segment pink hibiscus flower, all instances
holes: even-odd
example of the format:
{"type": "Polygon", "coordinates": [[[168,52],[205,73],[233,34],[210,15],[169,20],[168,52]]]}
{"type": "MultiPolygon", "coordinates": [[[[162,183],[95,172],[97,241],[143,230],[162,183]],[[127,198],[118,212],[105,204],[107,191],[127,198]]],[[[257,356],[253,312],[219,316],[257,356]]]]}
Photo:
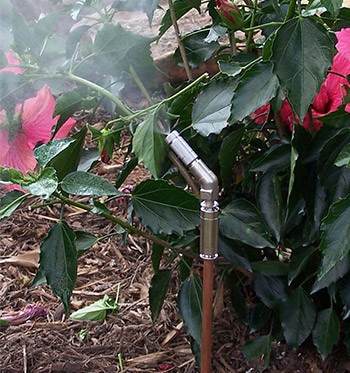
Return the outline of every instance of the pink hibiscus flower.
{"type": "MultiPolygon", "coordinates": [[[[343,103],[343,98],[345,95],[345,87],[350,85],[345,76],[350,74],[350,28],[346,28],[336,33],[338,41],[336,45],[338,52],[334,58],[330,73],[327,75],[326,79],[322,85],[319,93],[317,94],[311,107],[312,125],[310,127],[310,119],[308,114],[304,119],[302,124],[304,128],[308,129],[312,128],[317,131],[322,126],[322,122],[316,118],[329,114],[338,109],[343,103]]],[[[299,120],[292,111],[289,102],[285,100],[280,111],[281,121],[290,128],[292,132],[294,124],[299,122],[299,120]]],[[[256,123],[261,124],[266,122],[270,109],[269,104],[252,113],[252,119],[257,118],[256,123]]],[[[350,104],[346,104],[345,110],[350,113],[350,104]]]]}
{"type": "MultiPolygon", "coordinates": [[[[0,145],[1,149],[0,158],[0,165],[4,167],[11,167],[20,170],[25,174],[29,171],[33,171],[36,165],[36,161],[34,157],[34,149],[37,143],[45,143],[49,141],[52,133],[52,129],[57,123],[58,117],[53,118],[53,114],[55,107],[55,99],[46,85],[37,92],[36,96],[25,100],[23,104],[17,104],[15,110],[16,114],[13,123],[8,124],[4,109],[0,113],[0,145]]],[[[60,129],[56,135],[55,139],[65,138],[76,122],[70,118],[60,129]]],[[[8,67],[6,71],[17,73],[21,72],[20,68],[12,67],[8,67]]],[[[16,60],[11,55],[7,55],[8,62],[16,64],[16,60]]],[[[16,185],[4,186],[9,190],[14,189],[22,189],[16,185]]],[[[5,69],[0,70],[5,72],[5,69]]]]}

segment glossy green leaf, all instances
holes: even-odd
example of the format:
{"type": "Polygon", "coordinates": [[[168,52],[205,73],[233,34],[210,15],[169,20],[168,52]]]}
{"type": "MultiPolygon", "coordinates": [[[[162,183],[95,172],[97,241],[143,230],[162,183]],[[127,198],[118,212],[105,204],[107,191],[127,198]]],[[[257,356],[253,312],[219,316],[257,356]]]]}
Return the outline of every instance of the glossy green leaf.
{"type": "Polygon", "coordinates": [[[219,154],[219,158],[221,177],[224,188],[229,188],[234,180],[234,174],[233,170],[236,162],[236,158],[239,152],[241,145],[242,139],[244,132],[244,128],[238,130],[231,133],[223,139],[220,150],[219,154]]]}
{"type": "Polygon", "coordinates": [[[69,144],[69,146],[60,152],[53,158],[49,161],[48,165],[55,168],[59,180],[61,180],[69,173],[74,171],[78,168],[81,156],[85,142],[85,138],[87,131],[85,127],[78,132],[71,136],[71,139],[76,140],[69,144]]]}
{"type": "Polygon", "coordinates": [[[43,169],[35,182],[29,183],[24,182],[20,185],[34,196],[40,196],[45,199],[50,197],[56,190],[58,186],[58,180],[55,169],[51,167],[43,169]]]}
{"type": "Polygon", "coordinates": [[[232,264],[236,266],[241,267],[246,269],[250,272],[252,272],[252,269],[249,260],[235,251],[235,248],[230,246],[227,242],[220,237],[219,238],[219,245],[218,243],[219,248],[218,248],[220,256],[224,257],[227,260],[232,264]]]}
{"type": "Polygon", "coordinates": [[[59,115],[59,118],[53,134],[52,135],[53,138],[57,132],[68,119],[73,116],[75,112],[81,108],[81,102],[83,101],[83,97],[77,92],[72,91],[70,92],[66,92],[59,96],[56,102],[55,111],[54,109],[53,117],[59,115]]]}
{"type": "Polygon", "coordinates": [[[332,15],[332,16],[337,17],[339,13],[339,11],[342,5],[343,1],[344,0],[320,0],[321,5],[325,7],[332,15]]]}
{"type": "Polygon", "coordinates": [[[261,359],[263,360],[263,367],[266,369],[268,366],[270,361],[270,357],[272,345],[272,339],[271,335],[265,335],[256,337],[246,342],[242,349],[245,356],[248,360],[261,359]]]}
{"type": "Polygon", "coordinates": [[[90,233],[83,231],[74,231],[75,237],[75,244],[78,255],[79,256],[83,254],[83,253],[94,245],[98,242],[98,238],[94,235],[90,233]]]}
{"type": "Polygon", "coordinates": [[[333,204],[329,210],[328,214],[321,225],[322,234],[321,236],[320,249],[322,253],[322,263],[318,275],[318,280],[322,279],[334,266],[338,262],[349,254],[350,246],[350,193],[347,197],[333,204]]]}
{"type": "Polygon", "coordinates": [[[71,314],[70,318],[74,320],[87,321],[104,321],[108,313],[114,313],[118,311],[119,307],[116,301],[111,298],[107,295],[104,295],[104,297],[83,308],[76,311],[71,314]]]}
{"type": "Polygon", "coordinates": [[[133,152],[141,163],[150,171],[155,178],[160,177],[161,167],[166,155],[168,148],[163,135],[159,127],[157,115],[153,112],[147,116],[143,122],[138,125],[133,138],[133,152]]]}
{"type": "Polygon", "coordinates": [[[312,294],[326,287],[330,288],[333,285],[340,279],[342,278],[349,273],[350,269],[350,256],[347,255],[342,259],[335,263],[333,267],[330,269],[331,270],[324,275],[321,279],[317,279],[312,288],[311,293],[312,294]]]}
{"type": "Polygon", "coordinates": [[[17,190],[13,190],[9,192],[8,192],[2,197],[0,199],[0,221],[4,219],[5,218],[10,217],[15,210],[19,207],[20,207],[23,201],[26,200],[27,196],[21,191],[17,190]]]}
{"type": "Polygon", "coordinates": [[[336,312],[330,308],[319,311],[317,317],[314,329],[312,333],[313,335],[313,341],[324,361],[331,352],[332,352],[333,346],[337,344],[340,336],[340,322],[336,312]]]}
{"type": "Polygon", "coordinates": [[[171,234],[176,233],[182,235],[184,232],[195,229],[199,224],[199,203],[197,198],[182,189],[161,180],[147,180],[140,183],[135,189],[132,194],[132,201],[135,214],[139,217],[143,224],[149,228],[154,234],[171,234]]]}
{"type": "Polygon", "coordinates": [[[266,306],[262,302],[258,302],[254,307],[251,312],[249,320],[249,328],[250,334],[254,333],[262,329],[268,322],[270,318],[271,313],[271,309],[266,306]]]}
{"type": "Polygon", "coordinates": [[[66,139],[55,140],[42,145],[34,149],[34,155],[38,163],[41,167],[45,167],[50,161],[62,151],[64,150],[69,146],[75,141],[77,141],[72,138],[64,138],[66,139]]]}
{"type": "Polygon", "coordinates": [[[277,30],[272,47],[272,61],[274,65],[274,72],[278,77],[282,90],[286,95],[292,107],[302,122],[306,113],[314,98],[319,91],[333,60],[333,41],[325,27],[311,18],[298,17],[291,20],[284,24],[277,30]]]}
{"type": "Polygon", "coordinates": [[[253,270],[267,276],[283,276],[287,274],[289,270],[289,263],[281,262],[274,260],[270,260],[266,261],[255,261],[250,263],[252,267],[253,270]]]}
{"type": "Polygon", "coordinates": [[[228,205],[221,211],[220,224],[220,230],[221,234],[229,238],[240,241],[256,248],[263,248],[267,247],[274,248],[275,246],[270,239],[265,226],[255,206],[247,200],[239,199],[240,200],[235,200],[228,205]]]}
{"type": "Polygon", "coordinates": [[[164,247],[157,244],[153,243],[152,248],[151,258],[152,264],[153,269],[155,273],[159,271],[161,262],[165,248],[164,247]]]}
{"type": "Polygon", "coordinates": [[[194,129],[203,136],[208,136],[211,134],[219,134],[227,125],[227,121],[229,117],[232,95],[237,83],[236,79],[230,79],[228,80],[221,80],[215,81],[215,80],[205,87],[203,91],[199,94],[194,104],[192,116],[193,126],[194,129]]]}
{"type": "Polygon", "coordinates": [[[281,237],[284,218],[282,200],[282,195],[280,183],[279,178],[275,172],[268,172],[261,176],[258,183],[256,195],[257,195],[257,201],[259,210],[266,224],[269,229],[273,234],[277,242],[280,242],[281,237]]]}
{"type": "Polygon", "coordinates": [[[168,269],[163,269],[156,272],[151,281],[151,285],[149,291],[149,299],[150,307],[152,322],[154,323],[157,319],[163,305],[164,301],[169,285],[171,277],[172,271],[168,269]]]}
{"type": "Polygon", "coordinates": [[[311,246],[307,246],[309,247],[303,247],[293,250],[291,258],[289,271],[288,276],[288,283],[290,286],[290,284],[306,267],[313,256],[317,251],[317,247],[311,246]]]}
{"type": "Polygon", "coordinates": [[[86,149],[82,149],[80,160],[77,169],[79,171],[83,171],[87,172],[91,170],[99,161],[100,159],[100,155],[98,149],[99,148],[84,148],[86,149]]]}
{"type": "Polygon", "coordinates": [[[250,170],[254,172],[259,172],[276,171],[284,169],[290,166],[291,148],[290,144],[283,144],[281,145],[273,146],[253,163],[250,170]]]}
{"type": "MultiPolygon", "coordinates": [[[[203,30],[198,30],[182,38],[183,46],[184,46],[189,66],[194,69],[198,68],[205,62],[211,58],[215,52],[215,51],[219,49],[219,44],[215,41],[208,42],[207,37],[209,31],[205,29],[203,30]]],[[[181,55],[179,47],[175,52],[174,57],[175,61],[179,64],[183,64],[181,55]]]]}
{"type": "Polygon", "coordinates": [[[316,317],[316,309],[315,305],[307,293],[301,288],[297,288],[287,295],[286,299],[280,304],[279,310],[279,314],[285,338],[289,346],[294,349],[298,348],[306,339],[310,334],[313,329],[316,317]]]}
{"type": "Polygon", "coordinates": [[[342,150],[341,150],[336,159],[335,165],[339,167],[341,167],[345,165],[346,167],[350,167],[350,144],[346,144],[342,150]]]}
{"type": "Polygon", "coordinates": [[[111,195],[115,196],[119,195],[123,195],[123,193],[119,192],[109,181],[102,177],[98,175],[93,174],[81,171],[74,171],[69,174],[62,180],[61,185],[61,189],[70,194],[75,195],[85,195],[104,196],[111,195]]]}
{"type": "Polygon", "coordinates": [[[279,304],[286,299],[287,295],[285,287],[285,282],[280,277],[274,276],[270,276],[264,275],[258,272],[254,273],[254,289],[256,294],[259,298],[266,306],[270,308],[274,308],[278,304],[279,304]]]}
{"type": "Polygon", "coordinates": [[[245,72],[241,78],[233,96],[232,101],[230,122],[234,123],[242,120],[246,117],[251,114],[257,109],[266,104],[275,96],[279,85],[277,77],[272,71],[272,64],[268,63],[257,63],[245,72]]]}
{"type": "Polygon", "coordinates": [[[178,303],[181,316],[187,328],[188,332],[200,346],[201,344],[202,316],[202,285],[201,281],[197,275],[191,274],[182,284],[178,294],[178,303]]]}
{"type": "Polygon", "coordinates": [[[69,300],[75,285],[77,274],[77,253],[75,245],[75,236],[73,231],[66,222],[62,221],[52,227],[48,235],[41,244],[40,251],[40,268],[41,272],[46,278],[48,284],[56,295],[58,295],[63,303],[66,313],[68,313],[70,308],[69,300]]]}

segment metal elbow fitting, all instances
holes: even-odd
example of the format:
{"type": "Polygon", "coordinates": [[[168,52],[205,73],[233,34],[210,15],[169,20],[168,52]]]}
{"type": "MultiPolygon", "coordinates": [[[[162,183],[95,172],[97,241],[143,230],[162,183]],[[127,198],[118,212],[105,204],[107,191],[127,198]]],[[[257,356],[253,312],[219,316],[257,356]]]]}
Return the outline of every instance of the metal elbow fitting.
{"type": "Polygon", "coordinates": [[[189,145],[180,135],[177,131],[172,131],[166,138],[166,140],[173,151],[183,164],[188,167],[200,187],[200,196],[201,202],[200,206],[201,214],[200,241],[200,258],[209,260],[214,259],[218,256],[218,236],[219,206],[217,201],[218,197],[218,180],[216,176],[207,166],[203,161],[199,159],[197,155],[189,145]]]}

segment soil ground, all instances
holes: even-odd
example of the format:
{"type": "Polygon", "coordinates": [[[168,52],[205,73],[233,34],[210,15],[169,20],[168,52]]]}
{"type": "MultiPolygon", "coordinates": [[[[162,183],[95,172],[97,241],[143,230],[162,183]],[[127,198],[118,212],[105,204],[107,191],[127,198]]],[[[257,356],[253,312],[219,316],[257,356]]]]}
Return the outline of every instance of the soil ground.
{"type": "MultiPolygon", "coordinates": [[[[148,300],[148,289],[152,277],[151,250],[150,242],[129,235],[125,243],[119,236],[108,237],[102,240],[79,259],[78,279],[72,298],[72,309],[76,310],[108,295],[113,299],[120,285],[119,311],[113,315],[108,315],[104,322],[74,321],[65,317],[62,305],[46,285],[30,288],[30,284],[35,275],[40,244],[52,225],[58,221],[59,211],[54,207],[29,211],[26,203],[10,218],[0,223],[0,310],[18,310],[25,305],[39,303],[44,305],[48,313],[46,317],[19,325],[0,328],[0,373],[43,373],[56,372],[69,373],[150,372],[195,373],[199,371],[190,348],[190,341],[177,309],[176,296],[179,284],[173,279],[161,315],[154,325],[151,321],[148,300]]],[[[342,349],[338,349],[324,362],[308,340],[298,351],[290,351],[284,343],[274,342],[270,366],[265,371],[260,361],[248,362],[241,351],[244,344],[250,337],[247,327],[239,321],[230,304],[229,298],[223,289],[216,312],[213,334],[213,373],[256,373],[260,372],[281,373],[341,373],[350,372],[350,362],[342,349]]],[[[113,224],[77,209],[68,208],[64,217],[75,230],[85,230],[100,237],[109,235],[115,228],[113,224]]],[[[96,171],[101,175],[112,179],[121,167],[123,154],[117,152],[109,167],[99,166],[96,171]]],[[[134,185],[150,176],[140,166],[130,176],[125,184],[134,185]]],[[[158,56],[173,48],[173,36],[168,34],[162,44],[154,47],[154,53],[158,56]]],[[[144,15],[132,15],[125,13],[120,21],[126,27],[134,27],[144,15]]],[[[116,204],[113,208],[113,213],[126,219],[126,212],[123,204],[116,204]]],[[[197,27],[196,21],[190,15],[183,27],[197,27]]],[[[136,97],[130,97],[131,102],[138,101],[136,97]]],[[[155,14],[155,21],[161,15],[155,14]]]]}

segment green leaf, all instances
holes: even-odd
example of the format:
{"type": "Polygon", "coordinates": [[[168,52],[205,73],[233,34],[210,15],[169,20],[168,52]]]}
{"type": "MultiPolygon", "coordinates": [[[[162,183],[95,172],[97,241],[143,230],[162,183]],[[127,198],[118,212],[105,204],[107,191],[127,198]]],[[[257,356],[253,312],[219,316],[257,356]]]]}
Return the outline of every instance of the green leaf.
{"type": "Polygon", "coordinates": [[[267,276],[283,276],[287,274],[289,270],[289,264],[284,262],[280,262],[275,260],[269,260],[267,261],[261,261],[251,262],[251,265],[253,270],[267,276]]]}
{"type": "Polygon", "coordinates": [[[55,140],[42,145],[34,149],[34,155],[38,163],[41,167],[45,167],[50,161],[62,151],[66,149],[72,143],[75,141],[73,138],[64,138],[66,139],[55,140]]]}
{"type": "Polygon", "coordinates": [[[224,257],[228,262],[236,266],[241,267],[246,269],[250,272],[252,272],[252,269],[249,260],[235,251],[234,247],[232,247],[224,240],[220,237],[219,238],[219,252],[220,256],[224,257]]]}
{"type": "Polygon", "coordinates": [[[219,154],[219,158],[221,177],[224,189],[229,189],[233,181],[234,174],[232,170],[236,162],[236,158],[239,152],[241,145],[242,139],[244,132],[244,127],[231,133],[223,139],[220,150],[219,154]]]}
{"type": "Polygon", "coordinates": [[[99,300],[85,307],[74,312],[69,317],[74,320],[88,321],[104,321],[108,313],[113,313],[118,311],[119,307],[116,300],[114,300],[107,295],[104,295],[103,299],[99,299],[99,300]]]}
{"type": "Polygon", "coordinates": [[[158,124],[158,119],[156,114],[153,112],[147,116],[143,122],[138,125],[133,138],[133,152],[141,163],[150,171],[155,178],[158,178],[160,175],[162,163],[164,161],[168,148],[158,124]]]}
{"type": "Polygon", "coordinates": [[[99,241],[97,237],[87,232],[83,231],[74,231],[75,237],[75,244],[78,256],[82,255],[83,253],[94,245],[99,241]]]}
{"type": "Polygon", "coordinates": [[[274,248],[275,246],[271,241],[266,230],[266,228],[255,206],[247,200],[239,199],[232,202],[221,211],[220,224],[220,232],[226,237],[240,241],[256,248],[263,248],[267,247],[274,248]]]}
{"type": "Polygon", "coordinates": [[[245,297],[238,283],[237,283],[230,285],[230,295],[231,303],[235,311],[242,321],[246,324],[248,324],[249,315],[246,300],[245,302],[245,297]]]}
{"type": "Polygon", "coordinates": [[[193,107],[192,117],[193,127],[197,132],[203,136],[208,136],[211,134],[218,134],[226,127],[230,112],[231,101],[234,89],[237,85],[237,81],[234,79],[228,79],[226,80],[215,80],[208,84],[198,96],[193,107]]]}
{"type": "Polygon", "coordinates": [[[337,262],[335,264],[331,269],[330,271],[326,273],[327,274],[320,279],[317,279],[312,288],[311,293],[312,294],[326,287],[329,289],[332,285],[333,285],[341,278],[342,278],[349,273],[350,269],[350,258],[347,254],[344,258],[337,262]]]}
{"type": "Polygon", "coordinates": [[[342,5],[343,1],[344,0],[320,0],[321,5],[325,7],[332,15],[333,17],[337,17],[339,13],[339,11],[342,5]]]}
{"type": "Polygon", "coordinates": [[[123,193],[119,192],[109,181],[98,175],[93,174],[81,171],[76,171],[69,174],[62,180],[61,184],[62,190],[70,194],[77,195],[86,195],[103,196],[112,195],[114,196],[123,195],[123,193]]]}
{"type": "Polygon", "coordinates": [[[87,128],[85,127],[71,137],[74,141],[69,144],[68,147],[60,152],[53,158],[49,161],[48,165],[56,169],[57,175],[59,180],[61,180],[69,173],[74,171],[78,168],[83,148],[85,141],[85,137],[87,132],[87,128]]]}
{"type": "Polygon", "coordinates": [[[77,274],[77,253],[75,245],[75,236],[73,231],[66,222],[62,221],[52,227],[48,235],[41,244],[40,251],[40,271],[46,278],[48,284],[56,295],[58,295],[63,303],[66,313],[68,313],[70,308],[69,300],[75,285],[77,274]]]}
{"type": "Polygon", "coordinates": [[[253,163],[250,170],[254,172],[259,172],[276,171],[281,170],[286,168],[290,165],[291,149],[290,144],[283,144],[275,146],[271,147],[271,148],[254,162],[253,163]]]}
{"type": "Polygon", "coordinates": [[[187,231],[195,229],[199,224],[199,203],[197,198],[183,190],[162,180],[145,180],[138,185],[132,194],[132,202],[135,213],[146,226],[155,234],[171,234],[176,233],[180,235],[187,231]]]}
{"type": "Polygon", "coordinates": [[[106,23],[96,34],[94,45],[94,67],[99,72],[103,74],[108,74],[113,76],[125,74],[129,75],[131,65],[138,76],[143,78],[143,84],[155,85],[155,68],[151,56],[150,47],[150,43],[154,41],[154,38],[150,38],[139,35],[122,28],[119,24],[106,23]]]}
{"type": "Polygon", "coordinates": [[[249,328],[250,334],[254,333],[258,331],[264,327],[266,323],[270,320],[271,313],[271,309],[266,306],[262,303],[260,302],[256,304],[251,312],[249,322],[249,328]]]}
{"type": "Polygon", "coordinates": [[[4,195],[4,196],[0,198],[0,221],[4,219],[5,218],[10,217],[15,210],[21,205],[23,201],[27,199],[27,195],[26,195],[22,192],[18,190],[12,190],[4,195]]]}
{"type": "Polygon", "coordinates": [[[317,247],[311,246],[307,246],[309,247],[303,247],[293,250],[291,258],[289,271],[288,276],[288,284],[290,285],[291,283],[304,269],[306,267],[313,256],[317,251],[317,247]]]}
{"type": "Polygon", "coordinates": [[[182,284],[179,291],[178,296],[178,303],[181,316],[187,328],[188,332],[200,346],[201,344],[202,316],[202,284],[200,278],[195,274],[191,274],[182,284]]]}
{"type": "Polygon", "coordinates": [[[274,171],[263,174],[260,178],[257,187],[257,201],[259,210],[267,226],[273,234],[277,242],[280,242],[284,218],[282,200],[281,186],[280,185],[279,178],[274,171]]]}
{"type": "Polygon", "coordinates": [[[268,366],[270,361],[271,347],[272,340],[271,335],[264,335],[254,338],[244,344],[243,348],[243,352],[245,356],[248,360],[263,359],[263,367],[265,370],[268,366]]]}
{"type": "Polygon", "coordinates": [[[280,27],[277,31],[273,42],[272,51],[272,61],[274,64],[274,72],[278,77],[282,90],[286,95],[292,107],[302,122],[308,109],[326,77],[327,72],[333,61],[333,41],[325,27],[318,22],[310,18],[299,17],[291,20],[280,27]]]}
{"type": "MultiPolygon", "coordinates": [[[[206,39],[208,34],[208,30],[204,29],[205,30],[199,30],[185,36],[182,39],[189,66],[194,69],[199,68],[203,63],[211,58],[215,52],[219,48],[219,44],[215,41],[208,42],[206,39]]],[[[177,48],[174,54],[174,58],[178,65],[183,65],[181,54],[179,48],[177,48]]]]}
{"type": "Polygon", "coordinates": [[[330,308],[319,311],[313,332],[313,341],[315,345],[323,360],[331,353],[334,345],[338,342],[340,334],[340,322],[336,312],[330,308]]]}
{"type": "Polygon", "coordinates": [[[278,304],[285,300],[287,295],[285,288],[285,283],[280,277],[274,276],[266,276],[258,272],[254,273],[254,289],[256,294],[259,298],[266,306],[270,308],[274,308],[278,304]]]}
{"type": "Polygon", "coordinates": [[[40,196],[45,199],[50,197],[56,190],[58,186],[58,180],[55,168],[50,167],[43,170],[37,178],[36,182],[29,183],[23,182],[21,186],[34,196],[40,196]]]}
{"type": "Polygon", "coordinates": [[[343,320],[349,318],[350,314],[350,278],[346,278],[348,279],[345,279],[342,285],[342,288],[340,292],[341,296],[341,299],[344,305],[344,312],[342,316],[343,320]]]}
{"type": "Polygon", "coordinates": [[[287,295],[286,299],[280,304],[279,310],[279,314],[285,338],[289,346],[294,349],[298,348],[306,339],[310,334],[314,326],[316,315],[315,305],[307,293],[301,288],[297,288],[287,295]]]}
{"type": "Polygon", "coordinates": [[[169,285],[171,277],[172,271],[168,269],[163,269],[156,272],[151,281],[151,285],[149,291],[149,299],[151,314],[153,324],[157,319],[163,305],[164,301],[169,285]]]}
{"type": "Polygon", "coordinates": [[[345,165],[346,167],[350,168],[350,144],[346,144],[342,150],[341,150],[336,159],[335,165],[339,167],[341,167],[345,165]]]}
{"type": "Polygon", "coordinates": [[[350,227],[349,223],[350,219],[350,194],[345,198],[331,205],[328,213],[321,226],[322,235],[321,236],[320,249],[322,253],[322,263],[318,275],[318,280],[321,280],[334,266],[338,262],[349,254],[350,246],[350,227]]]}
{"type": "Polygon", "coordinates": [[[277,89],[279,84],[276,76],[272,71],[272,63],[258,63],[253,65],[250,69],[246,70],[241,78],[233,96],[232,101],[230,122],[233,123],[241,121],[246,117],[251,114],[257,109],[266,104],[276,95],[277,89]]]}
{"type": "Polygon", "coordinates": [[[54,109],[53,117],[59,115],[59,118],[53,134],[52,135],[52,139],[58,131],[62,126],[77,110],[81,108],[81,104],[84,98],[77,92],[71,91],[70,92],[66,92],[59,96],[56,102],[55,111],[54,109]]]}

